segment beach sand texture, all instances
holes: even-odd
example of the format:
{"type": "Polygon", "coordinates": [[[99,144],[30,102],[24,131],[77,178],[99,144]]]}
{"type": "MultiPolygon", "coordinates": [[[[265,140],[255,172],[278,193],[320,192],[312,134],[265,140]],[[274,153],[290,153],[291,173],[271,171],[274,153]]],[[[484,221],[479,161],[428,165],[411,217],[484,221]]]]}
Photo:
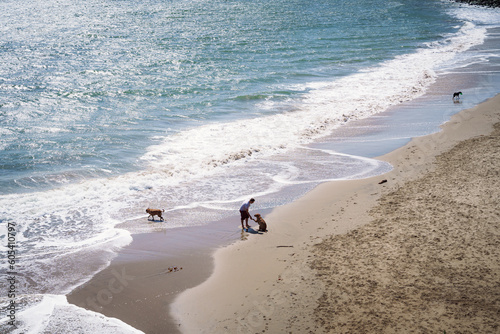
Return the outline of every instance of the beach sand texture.
{"type": "Polygon", "coordinates": [[[343,235],[333,236],[314,246],[315,259],[309,263],[326,288],[314,313],[314,319],[326,330],[340,333],[357,332],[370,333],[391,331],[396,333],[412,331],[417,333],[446,331],[450,333],[498,333],[500,329],[500,221],[499,198],[500,124],[496,125],[494,134],[462,142],[450,151],[437,157],[436,170],[382,197],[379,204],[370,211],[375,220],[366,226],[343,235]]]}
{"type": "Polygon", "coordinates": [[[500,95],[473,108],[459,113],[444,125],[441,132],[412,140],[409,144],[380,158],[394,165],[394,170],[384,175],[369,179],[324,183],[294,203],[278,208],[265,218],[270,232],[263,235],[252,235],[248,239],[218,250],[215,254],[215,271],[209,279],[200,285],[181,294],[171,307],[172,313],[180,322],[179,328],[185,333],[441,333],[500,333],[500,167],[500,95]],[[378,184],[384,178],[387,182],[378,184]]]}

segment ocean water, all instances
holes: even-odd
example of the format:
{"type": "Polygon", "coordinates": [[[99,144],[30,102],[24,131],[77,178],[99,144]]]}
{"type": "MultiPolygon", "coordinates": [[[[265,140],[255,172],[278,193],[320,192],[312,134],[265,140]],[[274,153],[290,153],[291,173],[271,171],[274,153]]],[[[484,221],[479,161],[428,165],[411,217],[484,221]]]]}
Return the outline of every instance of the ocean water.
{"type": "MultiPolygon", "coordinates": [[[[391,166],[372,158],[404,144],[413,136],[431,133],[453,114],[496,94],[500,75],[500,10],[466,6],[447,1],[379,1],[367,0],[331,1],[275,0],[237,1],[167,0],[5,1],[0,2],[0,239],[4,248],[0,255],[2,277],[16,272],[17,330],[8,324],[7,311],[2,309],[1,332],[42,333],[102,331],[108,333],[135,332],[129,325],[68,304],[63,296],[108,264],[120,248],[131,242],[134,233],[204,225],[234,214],[244,199],[257,197],[256,210],[289,203],[323,181],[369,177],[390,170],[391,166]],[[8,226],[14,226],[17,255],[13,269],[7,263],[8,226]],[[166,223],[146,223],[145,207],[165,208],[166,223]],[[453,104],[450,95],[458,86],[463,92],[462,103],[453,104]]],[[[2,294],[0,301],[5,306],[12,300],[2,294]]]]}

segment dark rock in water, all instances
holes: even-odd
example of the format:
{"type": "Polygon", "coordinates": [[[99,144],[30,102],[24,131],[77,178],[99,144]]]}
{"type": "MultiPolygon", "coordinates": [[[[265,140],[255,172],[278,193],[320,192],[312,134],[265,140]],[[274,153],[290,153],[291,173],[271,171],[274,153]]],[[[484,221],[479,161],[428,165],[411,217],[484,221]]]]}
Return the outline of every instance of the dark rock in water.
{"type": "Polygon", "coordinates": [[[456,2],[464,3],[472,5],[482,6],[491,7],[500,7],[500,0],[453,0],[456,2]]]}

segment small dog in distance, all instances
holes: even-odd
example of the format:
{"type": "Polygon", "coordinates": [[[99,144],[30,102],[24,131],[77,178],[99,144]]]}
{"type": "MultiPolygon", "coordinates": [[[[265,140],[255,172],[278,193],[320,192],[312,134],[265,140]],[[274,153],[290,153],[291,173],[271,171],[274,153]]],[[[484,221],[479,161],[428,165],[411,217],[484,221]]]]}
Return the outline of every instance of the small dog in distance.
{"type": "Polygon", "coordinates": [[[457,92],[453,93],[453,95],[452,99],[455,101],[459,100],[460,99],[460,95],[462,95],[462,94],[461,90],[460,92],[457,92]]]}
{"type": "Polygon", "coordinates": [[[149,215],[148,218],[149,221],[150,216],[154,222],[154,216],[158,216],[160,219],[160,221],[164,221],[162,214],[165,210],[155,209],[151,209],[150,208],[146,209],[146,211],[149,215]]]}

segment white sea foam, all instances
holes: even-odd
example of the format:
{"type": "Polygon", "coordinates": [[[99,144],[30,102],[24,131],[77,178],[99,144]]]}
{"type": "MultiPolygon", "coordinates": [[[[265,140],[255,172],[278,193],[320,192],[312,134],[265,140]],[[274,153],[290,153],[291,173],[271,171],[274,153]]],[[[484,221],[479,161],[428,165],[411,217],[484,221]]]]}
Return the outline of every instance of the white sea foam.
{"type": "Polygon", "coordinates": [[[460,3],[449,9],[450,14],[462,20],[469,22],[473,22],[477,24],[500,26],[500,8],[488,8],[486,11],[483,7],[464,4],[460,3]]]}
{"type": "MultiPolygon", "coordinates": [[[[290,151],[330,133],[332,129],[342,125],[349,120],[369,117],[385,110],[389,107],[421,96],[436,78],[435,69],[454,59],[457,54],[483,42],[486,30],[471,23],[466,23],[459,32],[441,41],[434,42],[412,54],[397,57],[380,65],[334,81],[309,83],[303,87],[307,91],[303,99],[295,102],[295,109],[288,112],[267,116],[229,122],[209,124],[186,130],[164,138],[161,144],[149,147],[142,159],[148,161],[151,168],[162,171],[167,176],[187,176],[206,172],[214,167],[252,156],[264,157],[280,152],[290,151]]],[[[277,109],[279,105],[271,106],[277,109]]]]}
{"type": "Polygon", "coordinates": [[[133,333],[138,334],[142,332],[115,318],[105,317],[104,315],[97,313],[69,304],[65,296],[45,294],[40,296],[29,308],[16,315],[17,322],[21,324],[20,328],[11,332],[11,326],[7,324],[7,320],[3,319],[0,320],[0,329],[16,334],[20,333],[27,334],[49,333],[54,334],[79,333],[114,333],[118,334],[127,333],[133,333]]]}

